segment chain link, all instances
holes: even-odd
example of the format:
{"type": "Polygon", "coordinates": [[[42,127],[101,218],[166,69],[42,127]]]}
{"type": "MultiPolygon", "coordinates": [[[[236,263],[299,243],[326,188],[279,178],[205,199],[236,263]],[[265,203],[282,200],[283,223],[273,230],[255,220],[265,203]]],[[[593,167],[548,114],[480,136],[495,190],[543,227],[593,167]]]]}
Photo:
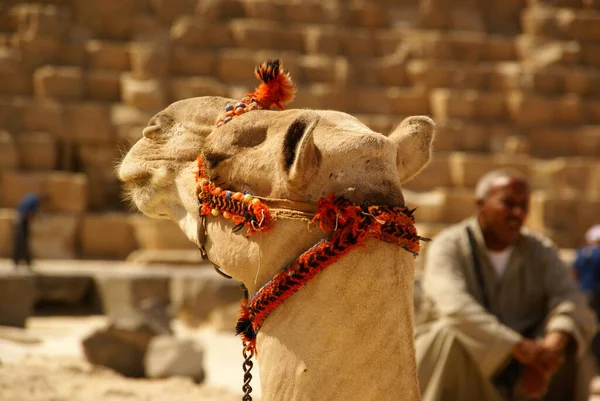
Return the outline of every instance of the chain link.
{"type": "Polygon", "coordinates": [[[250,384],[252,377],[251,371],[253,366],[252,358],[254,354],[253,349],[250,344],[244,345],[243,352],[242,352],[244,359],[242,366],[244,371],[244,383],[242,387],[244,394],[242,401],[252,401],[252,395],[251,397],[252,388],[250,384]]]}

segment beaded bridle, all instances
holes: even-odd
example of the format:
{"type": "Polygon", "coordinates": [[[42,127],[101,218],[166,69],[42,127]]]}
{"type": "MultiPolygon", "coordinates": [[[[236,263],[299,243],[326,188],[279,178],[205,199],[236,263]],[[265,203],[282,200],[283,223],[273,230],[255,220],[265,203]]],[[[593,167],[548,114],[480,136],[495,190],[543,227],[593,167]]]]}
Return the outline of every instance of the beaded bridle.
{"type": "MultiPolygon", "coordinates": [[[[247,228],[246,236],[268,232],[276,219],[302,219],[319,223],[321,230],[326,234],[325,238],[307,250],[251,296],[242,283],[245,294],[236,327],[236,334],[241,335],[243,344],[244,369],[243,401],[251,401],[252,358],[256,353],[256,337],[263,323],[273,310],[310,281],[319,273],[348,253],[372,238],[398,245],[416,256],[419,251],[419,241],[428,239],[418,236],[414,224],[413,211],[403,206],[356,205],[340,194],[320,198],[317,203],[298,202],[282,199],[271,199],[253,195],[248,192],[235,192],[218,187],[208,177],[203,160],[199,156],[196,177],[198,198],[200,205],[200,221],[198,225],[198,243],[203,259],[209,260],[205,247],[207,217],[223,217],[234,222],[233,233],[247,228]]],[[[267,109],[274,105],[281,109],[283,104],[293,97],[294,87],[289,76],[276,60],[265,63],[257,68],[255,74],[263,83],[252,93],[247,94],[240,102],[227,105],[224,112],[216,121],[217,128],[229,123],[233,118],[252,110],[267,109]]],[[[229,278],[220,268],[215,265],[216,271],[229,278]]]]}
{"type": "Polygon", "coordinates": [[[312,223],[318,221],[321,230],[328,235],[302,254],[250,297],[246,290],[235,332],[242,336],[244,363],[244,401],[251,400],[250,393],[252,389],[250,385],[252,363],[251,359],[256,352],[256,337],[263,323],[273,310],[311,280],[319,273],[352,250],[364,244],[368,239],[373,238],[398,245],[416,256],[419,251],[419,240],[428,240],[417,235],[414,223],[413,211],[405,207],[392,206],[355,205],[343,196],[322,197],[316,205],[310,204],[316,211],[312,213],[284,208],[272,210],[267,205],[271,202],[279,206],[287,201],[255,197],[249,193],[228,191],[216,186],[208,179],[204,169],[202,158],[198,158],[197,193],[200,204],[200,213],[203,223],[199,225],[199,245],[203,257],[208,258],[204,245],[206,234],[205,222],[207,216],[220,216],[234,222],[233,233],[247,227],[246,237],[261,232],[269,232],[275,220],[283,218],[311,218],[312,223]]]}

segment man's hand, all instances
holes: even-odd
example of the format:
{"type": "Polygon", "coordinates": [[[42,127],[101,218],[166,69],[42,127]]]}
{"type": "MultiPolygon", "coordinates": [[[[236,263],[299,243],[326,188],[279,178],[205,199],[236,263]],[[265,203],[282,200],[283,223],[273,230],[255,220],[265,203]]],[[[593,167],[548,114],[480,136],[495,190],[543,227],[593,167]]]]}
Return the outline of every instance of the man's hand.
{"type": "Polygon", "coordinates": [[[552,375],[561,365],[564,361],[563,352],[559,346],[563,344],[561,339],[552,336],[539,343],[524,337],[513,349],[512,354],[514,358],[525,365],[531,366],[548,375],[552,375]]]}
{"type": "Polygon", "coordinates": [[[512,356],[518,361],[526,365],[531,364],[538,359],[540,354],[542,351],[542,346],[536,342],[527,338],[523,338],[518,344],[513,347],[512,352],[512,356]]]}
{"type": "Polygon", "coordinates": [[[547,390],[550,379],[550,375],[532,365],[527,365],[524,370],[521,376],[518,387],[519,391],[529,398],[537,398],[543,395],[547,390]]]}

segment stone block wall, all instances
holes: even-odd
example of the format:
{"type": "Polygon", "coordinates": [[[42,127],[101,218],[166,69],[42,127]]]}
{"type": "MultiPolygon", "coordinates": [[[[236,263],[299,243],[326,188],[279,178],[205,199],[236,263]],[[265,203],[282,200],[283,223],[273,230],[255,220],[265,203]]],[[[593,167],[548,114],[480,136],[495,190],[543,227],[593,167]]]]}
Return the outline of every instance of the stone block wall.
{"type": "Polygon", "coordinates": [[[466,216],[472,211],[472,189],[478,177],[493,167],[512,166],[531,176],[536,191],[530,225],[552,236],[561,247],[577,247],[587,226],[600,220],[600,54],[600,2],[593,0],[164,0],[49,0],[41,1],[9,0],[0,3],[0,231],[0,257],[9,255],[11,214],[21,195],[31,190],[44,190],[51,195],[47,211],[35,225],[36,251],[39,257],[121,258],[138,248],[166,249],[192,247],[174,225],[133,215],[113,172],[119,157],[137,138],[152,115],[173,101],[194,96],[219,95],[237,98],[258,84],[252,73],[254,66],[268,58],[282,58],[300,88],[292,107],[328,108],[351,112],[376,131],[387,133],[406,115],[423,114],[433,116],[439,127],[434,160],[414,183],[407,185],[407,201],[418,207],[417,218],[429,233],[466,216]],[[156,233],[169,229],[169,237],[156,233]]]}

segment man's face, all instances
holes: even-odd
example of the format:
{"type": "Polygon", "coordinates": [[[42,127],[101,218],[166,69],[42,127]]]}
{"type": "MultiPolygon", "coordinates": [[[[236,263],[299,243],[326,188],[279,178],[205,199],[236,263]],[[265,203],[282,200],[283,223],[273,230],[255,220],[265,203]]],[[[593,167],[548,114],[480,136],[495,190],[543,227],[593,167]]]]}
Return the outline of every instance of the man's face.
{"type": "Polygon", "coordinates": [[[479,219],[487,244],[490,249],[499,250],[503,249],[515,243],[519,236],[521,228],[528,214],[530,193],[528,184],[521,179],[513,177],[499,177],[494,182],[492,187],[486,197],[478,201],[479,219]]]}

